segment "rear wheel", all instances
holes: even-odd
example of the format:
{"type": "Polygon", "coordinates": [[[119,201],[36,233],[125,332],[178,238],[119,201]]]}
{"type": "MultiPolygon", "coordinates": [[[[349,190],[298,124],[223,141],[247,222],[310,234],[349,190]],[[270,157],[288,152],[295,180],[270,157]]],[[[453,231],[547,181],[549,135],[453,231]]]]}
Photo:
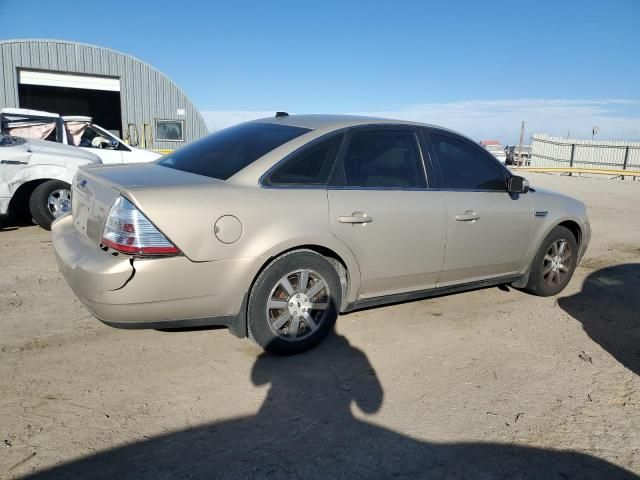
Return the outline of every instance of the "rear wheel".
{"type": "Polygon", "coordinates": [[[283,355],[298,353],[310,349],[324,339],[331,330],[338,315],[341,298],[341,287],[338,275],[331,263],[323,256],[310,250],[301,250],[288,253],[276,259],[266,267],[256,280],[250,294],[248,305],[248,327],[250,337],[266,350],[272,353],[283,355]]]}
{"type": "Polygon", "coordinates": [[[540,296],[551,296],[560,293],[569,282],[577,265],[578,247],[576,239],[573,233],[565,227],[557,226],[550,233],[542,244],[540,250],[534,259],[528,284],[524,289],[528,292],[540,296]]]}
{"type": "Polygon", "coordinates": [[[42,183],[35,188],[31,194],[29,201],[30,214],[36,223],[46,230],[50,230],[52,222],[56,219],[71,213],[71,188],[68,183],[58,180],[50,180],[42,183]]]}

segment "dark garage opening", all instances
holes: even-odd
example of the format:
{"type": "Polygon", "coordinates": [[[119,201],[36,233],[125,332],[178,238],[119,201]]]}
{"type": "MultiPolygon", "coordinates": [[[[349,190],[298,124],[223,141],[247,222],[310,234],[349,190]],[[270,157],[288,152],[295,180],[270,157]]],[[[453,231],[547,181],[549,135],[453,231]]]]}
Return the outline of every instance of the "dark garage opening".
{"type": "Polygon", "coordinates": [[[19,84],[19,103],[21,108],[25,108],[50,112],[62,115],[79,115],[92,117],[94,122],[107,130],[111,131],[121,138],[122,134],[120,92],[37,85],[19,84]]]}

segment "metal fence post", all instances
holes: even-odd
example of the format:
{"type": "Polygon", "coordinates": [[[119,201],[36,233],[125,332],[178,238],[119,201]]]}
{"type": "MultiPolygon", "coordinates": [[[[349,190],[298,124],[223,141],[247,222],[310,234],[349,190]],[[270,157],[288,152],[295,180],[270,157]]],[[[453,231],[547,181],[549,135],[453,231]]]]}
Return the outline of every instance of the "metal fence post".
{"type": "MultiPolygon", "coordinates": [[[[630,147],[628,146],[626,146],[625,151],[622,169],[625,170],[627,169],[628,160],[630,147]]],[[[624,175],[620,177],[623,181],[625,179],[624,175]]]]}
{"type": "MultiPolygon", "coordinates": [[[[574,157],[576,144],[574,142],[571,146],[570,163],[570,168],[573,168],[574,161],[574,157]]],[[[569,172],[569,176],[572,176],[572,172],[569,172]]]]}

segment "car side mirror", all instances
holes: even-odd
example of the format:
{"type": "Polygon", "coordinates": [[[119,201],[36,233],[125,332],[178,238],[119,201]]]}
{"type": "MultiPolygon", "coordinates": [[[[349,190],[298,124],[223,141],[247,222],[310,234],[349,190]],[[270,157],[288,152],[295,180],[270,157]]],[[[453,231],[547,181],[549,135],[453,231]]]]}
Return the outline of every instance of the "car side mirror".
{"type": "Polygon", "coordinates": [[[527,193],[530,189],[529,181],[522,177],[513,175],[508,180],[508,189],[507,189],[509,193],[527,193]]]}

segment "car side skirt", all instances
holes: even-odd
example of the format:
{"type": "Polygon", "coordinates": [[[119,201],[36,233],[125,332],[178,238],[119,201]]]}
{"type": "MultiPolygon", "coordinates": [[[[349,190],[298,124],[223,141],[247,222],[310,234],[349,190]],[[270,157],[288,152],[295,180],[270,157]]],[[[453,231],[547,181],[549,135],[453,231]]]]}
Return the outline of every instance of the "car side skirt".
{"type": "MultiPolygon", "coordinates": [[[[342,313],[347,313],[358,310],[379,306],[412,301],[441,296],[466,291],[479,289],[499,285],[515,283],[523,279],[524,275],[518,274],[461,284],[403,293],[363,299],[350,303],[342,313]]],[[[174,329],[213,326],[226,326],[232,334],[238,337],[246,337],[246,322],[245,315],[239,314],[235,315],[216,316],[200,318],[150,322],[128,323],[106,321],[99,319],[102,323],[115,328],[124,329],[174,329]]],[[[244,298],[242,311],[246,310],[246,297],[244,298]]]]}
{"type": "Polygon", "coordinates": [[[402,293],[369,298],[358,300],[349,304],[343,313],[347,313],[353,311],[372,307],[405,302],[441,296],[466,291],[484,288],[499,285],[515,283],[522,279],[523,274],[517,274],[460,284],[402,293]]]}
{"type": "Polygon", "coordinates": [[[111,327],[122,329],[173,329],[212,326],[219,326],[234,327],[238,322],[238,315],[227,315],[223,316],[215,316],[200,318],[147,322],[111,322],[99,319],[103,323],[111,327]]]}

